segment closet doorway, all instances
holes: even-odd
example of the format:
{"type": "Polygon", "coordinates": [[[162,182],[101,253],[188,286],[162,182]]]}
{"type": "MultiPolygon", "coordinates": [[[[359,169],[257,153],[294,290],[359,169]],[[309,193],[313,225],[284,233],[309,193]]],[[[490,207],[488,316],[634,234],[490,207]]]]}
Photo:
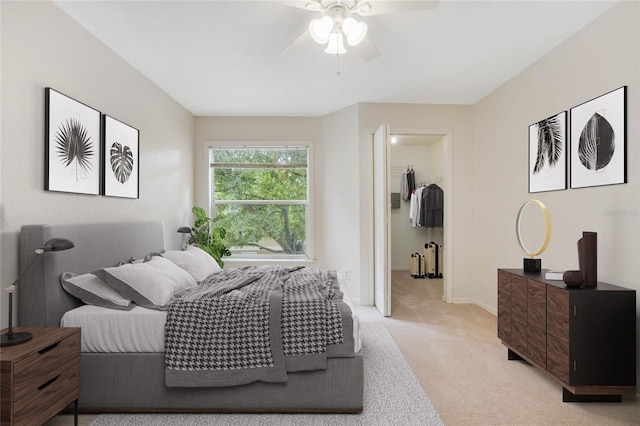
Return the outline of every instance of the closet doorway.
{"type": "Polygon", "coordinates": [[[451,210],[451,137],[449,131],[433,130],[417,130],[407,131],[390,129],[388,157],[387,181],[391,199],[389,217],[390,238],[389,240],[391,271],[410,271],[410,255],[415,252],[423,253],[425,243],[434,242],[443,248],[442,263],[439,267],[439,271],[442,275],[442,299],[446,302],[452,302],[451,270],[452,272],[451,248],[448,242],[452,241],[451,210]],[[413,168],[416,186],[436,184],[444,191],[444,214],[443,227],[413,227],[409,219],[410,203],[401,197],[399,202],[393,202],[401,191],[401,174],[413,168]]]}

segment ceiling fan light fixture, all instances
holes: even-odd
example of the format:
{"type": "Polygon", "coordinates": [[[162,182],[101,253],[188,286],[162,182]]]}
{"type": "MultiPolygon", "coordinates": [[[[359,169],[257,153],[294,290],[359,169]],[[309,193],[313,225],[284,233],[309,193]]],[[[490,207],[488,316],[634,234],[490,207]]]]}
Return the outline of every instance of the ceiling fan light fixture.
{"type": "Polygon", "coordinates": [[[358,44],[365,38],[367,31],[367,27],[366,23],[357,21],[350,17],[348,17],[343,20],[342,29],[346,36],[347,44],[351,46],[354,46],[358,44]]]}
{"type": "Polygon", "coordinates": [[[332,54],[345,54],[346,52],[343,41],[343,34],[339,32],[332,32],[329,37],[327,48],[325,49],[325,53],[332,54]]]}
{"type": "Polygon", "coordinates": [[[330,36],[334,27],[334,23],[332,19],[328,16],[324,16],[323,18],[317,19],[312,20],[309,26],[309,32],[314,41],[320,44],[324,44],[330,41],[330,36]]]}

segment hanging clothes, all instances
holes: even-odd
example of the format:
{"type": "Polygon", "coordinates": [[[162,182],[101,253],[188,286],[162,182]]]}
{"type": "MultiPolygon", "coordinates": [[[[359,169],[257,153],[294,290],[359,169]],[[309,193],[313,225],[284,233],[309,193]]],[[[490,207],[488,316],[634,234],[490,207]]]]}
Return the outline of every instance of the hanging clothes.
{"type": "Polygon", "coordinates": [[[430,228],[443,227],[444,194],[442,189],[437,184],[431,184],[422,191],[422,195],[420,213],[420,219],[419,221],[421,225],[430,228]]]}
{"type": "Polygon", "coordinates": [[[414,222],[416,203],[416,198],[415,191],[413,191],[410,197],[409,219],[409,223],[413,226],[415,226],[414,222]]]}
{"type": "Polygon", "coordinates": [[[424,187],[419,187],[412,193],[410,205],[410,222],[413,227],[420,226],[421,206],[422,192],[423,194],[424,187]]]}
{"type": "Polygon", "coordinates": [[[406,201],[410,201],[412,192],[415,190],[415,174],[412,167],[408,167],[406,171],[405,169],[401,175],[400,190],[401,198],[406,201]]]}
{"type": "Polygon", "coordinates": [[[401,175],[400,190],[401,198],[406,201],[410,200],[411,194],[409,190],[408,183],[408,173],[407,171],[403,171],[401,175]]]}
{"type": "Polygon", "coordinates": [[[415,177],[415,173],[412,166],[411,166],[409,170],[407,175],[407,179],[408,191],[409,195],[414,192],[416,188],[415,177]]]}

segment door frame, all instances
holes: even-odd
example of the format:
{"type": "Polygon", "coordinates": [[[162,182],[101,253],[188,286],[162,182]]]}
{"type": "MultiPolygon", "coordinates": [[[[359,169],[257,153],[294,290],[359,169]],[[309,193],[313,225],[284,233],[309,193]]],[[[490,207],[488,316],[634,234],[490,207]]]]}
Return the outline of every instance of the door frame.
{"type": "MultiPolygon", "coordinates": [[[[389,125],[389,134],[394,135],[439,135],[443,136],[443,185],[446,190],[444,201],[444,251],[443,255],[444,259],[443,284],[443,301],[447,303],[453,303],[453,289],[454,267],[453,250],[452,246],[454,229],[453,222],[453,196],[454,192],[453,171],[453,152],[452,131],[447,129],[418,129],[394,128],[389,125]]],[[[375,254],[372,248],[370,262],[371,268],[369,273],[373,278],[375,275],[375,254]]],[[[375,281],[371,279],[370,289],[374,306],[375,304],[375,281]]],[[[370,242],[370,247],[374,248],[375,242],[375,238],[372,231],[370,242]]],[[[376,227],[372,213],[372,230],[376,227]]],[[[373,170],[373,157],[371,157],[371,165],[373,170]]],[[[387,175],[387,181],[391,177],[387,175]]]]}
{"type": "Polygon", "coordinates": [[[382,124],[372,135],[371,140],[373,167],[372,208],[374,220],[372,229],[374,258],[373,269],[373,303],[383,316],[391,316],[391,273],[390,204],[389,193],[390,161],[390,125],[382,124]],[[382,155],[376,156],[378,148],[382,155]],[[376,144],[377,139],[381,142],[382,146],[376,144]],[[381,173],[377,173],[378,167],[382,169],[381,173]],[[383,185],[382,190],[375,185],[383,185]],[[380,131],[379,139],[375,138],[380,131]],[[376,196],[381,193],[381,197],[376,196]]]}

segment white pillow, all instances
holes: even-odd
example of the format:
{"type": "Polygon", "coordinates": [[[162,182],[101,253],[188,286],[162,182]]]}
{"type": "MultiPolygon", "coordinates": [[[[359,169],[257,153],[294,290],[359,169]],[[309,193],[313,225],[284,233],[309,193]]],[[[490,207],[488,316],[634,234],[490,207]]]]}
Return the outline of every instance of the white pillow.
{"type": "Polygon", "coordinates": [[[116,309],[127,310],[131,310],[134,306],[131,301],[123,296],[95,275],[89,274],[78,275],[70,272],[65,272],[60,276],[61,285],[68,293],[81,300],[86,304],[116,309]]]}
{"type": "Polygon", "coordinates": [[[192,246],[187,246],[186,250],[182,251],[167,251],[162,254],[164,258],[168,259],[181,268],[188,272],[196,281],[200,282],[212,274],[222,270],[213,257],[198,247],[192,246]]]}
{"type": "Polygon", "coordinates": [[[134,264],[126,264],[118,267],[106,268],[95,271],[94,274],[100,278],[117,291],[137,304],[148,308],[165,310],[178,293],[198,285],[195,279],[182,269],[163,257],[156,256],[147,262],[134,264]]]}

